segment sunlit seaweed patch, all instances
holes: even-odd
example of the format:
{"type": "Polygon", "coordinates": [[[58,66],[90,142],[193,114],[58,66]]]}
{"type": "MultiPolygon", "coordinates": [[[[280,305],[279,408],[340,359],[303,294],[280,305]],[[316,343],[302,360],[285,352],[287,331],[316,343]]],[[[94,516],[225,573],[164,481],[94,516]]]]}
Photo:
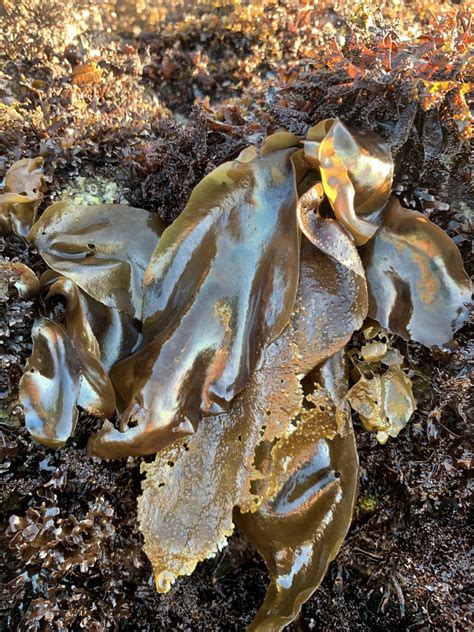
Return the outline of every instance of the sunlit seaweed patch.
{"type": "Polygon", "coordinates": [[[139,503],[139,520],[159,591],[166,592],[178,576],[192,573],[197,563],[222,549],[237,523],[263,556],[272,577],[268,591],[251,629],[279,630],[292,621],[319,584],[349,529],[357,488],[358,462],[349,404],[381,443],[399,434],[416,407],[403,358],[391,344],[395,335],[445,350],[466,318],[471,287],[455,243],[423,215],[403,208],[391,194],[393,165],[388,147],[375,135],[348,130],[338,119],[327,119],[310,128],[305,140],[283,131],[268,137],[260,148],[248,147],[236,159],[220,165],[196,186],[183,213],[168,227],[148,211],[117,204],[83,206],[69,199],[52,205],[36,220],[44,182],[40,160],[19,161],[9,169],[0,203],[2,232],[13,231],[34,243],[49,269],[38,279],[31,270],[1,263],[3,275],[14,279],[20,292],[62,296],[66,302],[64,324],[41,316],[33,327],[33,350],[19,388],[27,427],[35,441],[56,447],[64,444],[74,431],[79,409],[105,419],[101,429],[88,440],[91,455],[107,459],[156,453],[155,461],[142,465],[146,475],[139,503]],[[353,333],[363,328],[367,315],[383,327],[360,348],[346,352],[353,333]]]}

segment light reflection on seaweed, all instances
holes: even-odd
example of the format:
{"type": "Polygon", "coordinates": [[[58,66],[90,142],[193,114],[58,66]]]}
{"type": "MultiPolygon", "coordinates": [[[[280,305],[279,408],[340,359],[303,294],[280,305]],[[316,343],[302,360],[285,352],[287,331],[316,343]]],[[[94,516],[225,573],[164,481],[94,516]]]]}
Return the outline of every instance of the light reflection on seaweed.
{"type": "MultiPolygon", "coordinates": [[[[139,504],[139,520],[159,591],[167,591],[177,576],[191,573],[198,563],[224,546],[235,520],[265,558],[271,577],[268,593],[250,629],[278,630],[291,622],[322,579],[349,527],[357,489],[358,462],[348,403],[358,412],[364,424],[382,443],[401,432],[415,408],[410,378],[403,369],[403,358],[390,342],[393,335],[448,349],[453,335],[466,319],[471,288],[456,245],[423,215],[403,208],[391,194],[393,166],[388,146],[374,134],[349,130],[339,119],[327,119],[312,127],[304,140],[284,131],[267,137],[260,150],[249,146],[236,160],[220,165],[196,187],[183,214],[167,229],[152,213],[122,205],[80,206],[71,201],[52,204],[35,223],[43,182],[40,162],[34,160],[12,164],[0,200],[2,229],[29,236],[50,268],[41,278],[43,289],[66,298],[66,326],[42,318],[33,330],[33,350],[19,389],[26,425],[35,440],[50,446],[62,446],[74,430],[79,408],[106,418],[100,431],[89,439],[89,453],[106,459],[157,453],[154,463],[143,465],[146,476],[139,504]],[[390,333],[370,335],[358,352],[343,349],[353,333],[361,328],[367,314],[390,333]],[[354,385],[349,389],[346,359],[352,359],[354,385]],[[117,409],[119,429],[109,420],[117,409]]],[[[36,294],[40,285],[33,272],[1,265],[4,275],[17,274],[17,291],[36,294]]]]}

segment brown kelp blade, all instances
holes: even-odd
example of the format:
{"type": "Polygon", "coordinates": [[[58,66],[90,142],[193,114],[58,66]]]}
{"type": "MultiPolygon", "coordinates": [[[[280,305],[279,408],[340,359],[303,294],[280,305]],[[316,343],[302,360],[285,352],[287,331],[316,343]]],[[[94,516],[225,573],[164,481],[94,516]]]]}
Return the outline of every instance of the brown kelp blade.
{"type": "MultiPolygon", "coordinates": [[[[358,253],[350,238],[346,236],[348,250],[352,263],[349,267],[315,248],[304,238],[302,243],[300,279],[298,293],[293,313],[286,332],[291,337],[295,352],[290,359],[296,375],[304,375],[325,358],[337,352],[350,338],[353,332],[361,327],[367,312],[367,291],[364,277],[352,271],[357,268],[358,253]]],[[[138,455],[158,452],[159,445],[138,426],[122,432],[106,422],[101,430],[90,439],[89,448],[92,454],[105,458],[118,458],[130,455],[138,455]]],[[[267,350],[266,355],[273,353],[274,342],[267,350]]],[[[223,423],[220,418],[217,423],[223,423]]],[[[263,372],[263,368],[256,374],[263,372]]]]}
{"type": "MultiPolygon", "coordinates": [[[[346,280],[341,266],[306,242],[302,250],[301,274],[296,306],[288,327],[267,349],[263,366],[250,377],[247,387],[234,400],[229,413],[203,419],[195,434],[174,443],[159,452],[154,462],[143,466],[146,476],[139,504],[139,521],[145,540],[145,550],[152,563],[158,590],[166,591],[178,575],[191,573],[196,564],[216,552],[233,530],[232,511],[236,505],[243,512],[256,510],[265,497],[265,490],[257,494],[251,482],[261,480],[263,475],[255,461],[257,447],[263,442],[268,445],[285,434],[302,407],[303,395],[300,378],[344,345],[364,316],[358,315],[356,304],[360,297],[349,276],[346,280]],[[332,317],[331,306],[334,300],[353,315],[340,322],[332,317]],[[325,266],[321,281],[308,280],[325,266]],[[345,300],[334,296],[345,292],[350,294],[345,300]],[[325,290],[324,279],[331,283],[325,290]]],[[[106,458],[128,454],[131,448],[121,441],[119,431],[113,431],[102,444],[100,433],[92,440],[90,447],[92,453],[106,458]]],[[[331,368],[334,384],[326,377],[324,384],[339,404],[345,394],[345,374],[331,368]],[[343,384],[343,393],[332,391],[343,384]]],[[[147,447],[143,438],[143,450],[147,447]]]]}
{"type": "Polygon", "coordinates": [[[61,277],[50,286],[48,297],[60,295],[66,298],[66,329],[73,341],[75,349],[81,363],[82,381],[78,404],[91,414],[100,417],[108,417],[114,414],[116,407],[114,390],[106,370],[101,362],[101,350],[87,317],[87,312],[84,306],[85,300],[82,292],[75,282],[65,277],[61,277]]]}
{"type": "Polygon", "coordinates": [[[73,299],[68,305],[68,311],[76,323],[74,327],[85,336],[84,342],[86,347],[99,358],[104,368],[108,373],[115,363],[129,356],[137,347],[141,338],[141,323],[124,312],[108,306],[94,299],[78,287],[74,282],[51,270],[48,270],[42,274],[40,279],[43,290],[50,290],[50,295],[57,294],[62,294],[66,300],[73,299]],[[78,305],[78,314],[72,308],[72,304],[78,305]]]}
{"type": "Polygon", "coordinates": [[[19,235],[26,236],[35,220],[37,210],[43,197],[41,189],[44,183],[43,166],[43,159],[39,157],[32,159],[23,159],[16,162],[8,169],[5,178],[4,194],[0,194],[0,233],[7,234],[13,231],[19,235]]]}
{"type": "Polygon", "coordinates": [[[74,430],[78,415],[76,407],[81,385],[81,373],[80,362],[75,350],[73,341],[61,325],[49,319],[41,318],[35,322],[32,333],[33,341],[33,352],[26,365],[25,372],[20,383],[19,396],[20,402],[24,409],[26,427],[34,439],[40,443],[53,447],[62,446],[74,430]]]}
{"type": "Polygon", "coordinates": [[[365,273],[357,250],[349,232],[337,221],[330,218],[322,217],[318,211],[324,195],[321,183],[317,183],[305,192],[298,201],[297,210],[298,225],[305,236],[318,250],[331,257],[350,270],[354,274],[365,279],[365,273]]]}
{"type": "Polygon", "coordinates": [[[110,437],[110,456],[122,454],[128,443],[129,454],[155,452],[170,441],[193,432],[203,415],[221,414],[229,408],[230,401],[245,387],[252,372],[261,366],[264,350],[281,332],[287,323],[294,305],[298,283],[300,237],[295,214],[297,196],[291,159],[294,148],[270,152],[260,157],[246,156],[244,163],[238,160],[225,163],[209,174],[195,189],[182,215],[163,233],[146,273],[143,319],[144,346],[133,356],[116,365],[111,374],[116,389],[129,404],[121,419],[122,437],[108,425],[101,437],[104,450],[110,437]]]}
{"type": "Polygon", "coordinates": [[[134,318],[141,319],[143,297],[143,277],[152,253],[164,228],[162,221],[156,216],[144,210],[123,205],[105,205],[81,206],[72,201],[64,201],[50,205],[31,229],[28,238],[34,242],[45,261],[52,269],[69,278],[97,301],[125,312],[134,318]]]}
{"type": "Polygon", "coordinates": [[[237,396],[230,412],[219,416],[203,418],[195,434],[160,450],[153,463],[142,465],[147,477],[142,486],[143,493],[138,502],[138,512],[140,527],[145,539],[144,549],[152,563],[157,589],[165,593],[178,576],[191,574],[197,563],[213,555],[226,544],[226,539],[234,530],[232,514],[235,505],[243,506],[248,510],[258,507],[259,498],[251,492],[251,480],[260,476],[254,467],[255,449],[265,435],[278,436],[284,433],[290,420],[298,413],[304,396],[290,359],[297,351],[283,333],[268,349],[264,366],[251,376],[247,387],[237,396]]]}
{"type": "MultiPolygon", "coordinates": [[[[271,462],[268,476],[271,493],[254,514],[236,514],[236,520],[238,525],[249,538],[263,557],[270,572],[271,580],[265,599],[249,629],[263,631],[278,631],[293,621],[303,604],[317,588],[325,575],[329,563],[336,556],[350,525],[357,490],[358,460],[354,437],[347,408],[337,407],[327,390],[315,390],[310,400],[314,407],[303,411],[294,431],[275,445],[270,456],[271,462]],[[344,426],[340,426],[338,418],[343,414],[344,426]]],[[[338,362],[342,361],[344,355],[339,355],[338,362]]],[[[330,378],[329,386],[335,381],[330,378]]]]}
{"type": "Polygon", "coordinates": [[[323,187],[338,220],[352,235],[359,246],[369,240],[376,231],[376,227],[371,221],[370,215],[380,210],[389,198],[393,175],[393,163],[388,146],[374,133],[349,131],[339,119],[325,119],[309,130],[304,146],[306,160],[315,168],[320,168],[323,187]]]}
{"type": "Polygon", "coordinates": [[[446,233],[421,214],[415,211],[404,209],[396,198],[392,198],[380,216],[381,227],[373,239],[361,249],[361,257],[366,271],[369,290],[369,316],[379,322],[381,326],[406,339],[413,339],[427,346],[445,347],[452,339],[453,335],[462,325],[468,314],[467,304],[471,301],[471,283],[464,269],[461,256],[456,246],[446,233]]]}
{"type": "Polygon", "coordinates": [[[360,328],[367,314],[368,302],[366,280],[357,249],[349,236],[335,221],[321,218],[321,228],[327,239],[324,249],[337,255],[341,242],[345,247],[342,262],[334,256],[328,255],[303,238],[302,243],[302,260],[299,291],[293,316],[290,323],[293,341],[300,349],[307,348],[301,358],[301,374],[306,374],[325,357],[330,356],[347,343],[353,332],[360,328]],[[329,244],[334,237],[334,247],[329,244]]]}

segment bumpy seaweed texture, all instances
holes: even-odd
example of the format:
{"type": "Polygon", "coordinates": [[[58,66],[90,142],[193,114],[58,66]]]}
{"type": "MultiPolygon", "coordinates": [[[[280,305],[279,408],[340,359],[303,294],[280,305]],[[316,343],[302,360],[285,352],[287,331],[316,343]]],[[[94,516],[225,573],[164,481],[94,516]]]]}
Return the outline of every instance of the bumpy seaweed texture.
{"type": "Polygon", "coordinates": [[[255,545],[265,560],[271,576],[271,582],[264,601],[248,630],[280,630],[293,620],[303,604],[320,584],[330,562],[336,555],[348,530],[356,497],[358,474],[358,456],[348,408],[343,398],[347,385],[347,374],[344,369],[346,355],[340,350],[311,375],[317,382],[317,388],[306,400],[310,407],[302,410],[299,420],[291,433],[276,444],[267,458],[268,490],[264,501],[254,514],[238,514],[237,524],[255,545]]]}
{"type": "MultiPolygon", "coordinates": [[[[198,562],[220,550],[233,530],[233,512],[264,557],[272,577],[266,598],[254,622],[254,629],[280,629],[294,619],[302,604],[319,585],[350,524],[357,480],[357,457],[347,401],[382,442],[398,434],[415,409],[410,380],[394,360],[386,372],[369,380],[365,376],[348,392],[343,347],[363,323],[369,309],[366,275],[357,246],[366,254],[388,230],[402,236],[410,220],[393,221],[390,194],[393,165],[384,142],[372,135],[353,134],[337,120],[328,120],[311,129],[302,151],[295,136],[283,131],[267,138],[259,152],[250,146],[236,160],[222,164],[197,186],[183,214],[165,231],[141,210],[115,205],[84,208],[68,202],[51,205],[29,233],[52,270],[41,277],[50,297],[59,294],[66,298],[66,329],[56,324],[44,342],[36,328],[34,350],[30,362],[39,366],[38,382],[27,372],[22,383],[28,424],[43,442],[58,446],[72,432],[78,405],[98,416],[112,416],[116,391],[121,418],[118,430],[108,420],[89,442],[90,453],[106,458],[158,453],[155,462],[145,466],[144,492],[139,502],[139,520],[159,591],[166,592],[177,576],[191,573],[198,562]],[[138,253],[126,243],[127,213],[137,217],[136,238],[146,246],[138,253]],[[42,412],[41,383],[48,372],[47,397],[51,420],[42,412]],[[61,381],[76,385],[65,402],[57,388],[61,381]],[[110,311],[111,337],[100,326],[103,310],[110,311]],[[126,337],[134,318],[142,321],[141,335],[126,337]],[[100,360],[113,340],[117,346],[104,367],[100,360]],[[58,437],[47,427],[56,414],[58,437]],[[70,352],[70,365],[61,361],[65,346],[70,352]]],[[[468,285],[453,243],[424,219],[425,231],[407,230],[410,238],[383,252],[384,272],[400,267],[406,284],[423,293],[419,279],[437,284],[419,251],[433,249],[445,292],[435,285],[431,294],[412,310],[415,319],[427,320],[442,303],[440,328],[451,336],[464,319],[468,285]]],[[[360,353],[368,360],[386,359],[388,351],[376,342],[360,353]]],[[[386,298],[371,290],[372,306],[386,298]]]]}
{"type": "Polygon", "coordinates": [[[367,430],[376,432],[378,441],[384,444],[390,437],[396,437],[409,421],[416,407],[413,395],[411,381],[399,367],[391,367],[381,375],[375,374],[369,378],[362,376],[352,388],[348,395],[348,400],[354,410],[358,413],[361,420],[367,430]]]}

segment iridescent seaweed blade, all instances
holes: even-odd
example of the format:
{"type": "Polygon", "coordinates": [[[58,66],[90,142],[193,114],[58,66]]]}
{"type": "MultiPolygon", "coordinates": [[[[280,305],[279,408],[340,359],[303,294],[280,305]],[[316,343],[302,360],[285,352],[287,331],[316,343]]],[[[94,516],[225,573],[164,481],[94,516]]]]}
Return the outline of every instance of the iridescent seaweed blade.
{"type": "Polygon", "coordinates": [[[20,383],[19,398],[24,409],[26,427],[34,439],[40,443],[53,447],[62,446],[73,432],[78,416],[77,405],[81,384],[81,373],[80,362],[75,350],[73,341],[60,324],[42,317],[36,321],[32,331],[33,343],[32,355],[28,360],[20,383]]]}
{"type": "Polygon", "coordinates": [[[369,215],[381,210],[390,196],[393,173],[393,164],[389,148],[378,135],[366,132],[351,132],[337,119],[325,119],[309,130],[304,146],[306,160],[315,168],[320,169],[324,190],[332,206],[337,219],[352,234],[358,246],[365,243],[374,235],[376,228],[369,215]]]}
{"type": "Polygon", "coordinates": [[[41,277],[43,288],[50,288],[50,295],[61,294],[66,298],[72,300],[71,309],[68,308],[70,318],[74,320],[74,328],[78,330],[79,335],[85,335],[84,343],[86,347],[99,358],[107,373],[115,363],[129,356],[137,346],[141,337],[140,331],[141,327],[139,321],[135,320],[124,312],[107,306],[91,297],[80,289],[74,282],[51,271],[47,271],[41,277]],[[78,308],[77,314],[72,307],[73,302],[78,308]]]}
{"type": "Polygon", "coordinates": [[[43,214],[30,231],[28,238],[34,242],[45,261],[52,269],[69,278],[98,301],[125,312],[134,318],[141,318],[143,298],[143,277],[152,253],[164,228],[163,224],[158,217],[144,210],[123,205],[105,205],[81,206],[71,201],[54,203],[43,214]]]}
{"type": "Polygon", "coordinates": [[[101,362],[101,350],[87,317],[82,292],[76,283],[65,277],[61,277],[53,283],[47,297],[61,295],[67,299],[66,312],[66,329],[73,341],[76,352],[80,360],[82,375],[82,383],[77,404],[93,415],[100,417],[109,417],[115,413],[115,395],[112,384],[104,367],[101,362]]]}
{"type": "Polygon", "coordinates": [[[305,192],[298,201],[297,210],[298,225],[305,236],[316,248],[350,270],[352,274],[365,280],[365,272],[356,247],[348,231],[337,221],[330,218],[322,217],[318,211],[323,197],[323,189],[321,183],[317,183],[305,192]]]}
{"type": "Polygon", "coordinates": [[[366,271],[369,290],[369,316],[379,322],[381,326],[406,339],[413,339],[427,346],[445,347],[452,339],[453,335],[462,325],[468,314],[467,304],[471,301],[471,283],[464,269],[461,256],[456,246],[446,233],[420,213],[403,208],[396,198],[391,198],[380,218],[382,225],[372,240],[361,249],[361,255],[366,271]]]}
{"type": "Polygon", "coordinates": [[[358,251],[350,235],[337,221],[320,216],[318,211],[322,192],[320,184],[316,184],[303,194],[298,203],[297,210],[298,224],[306,237],[302,242],[302,261],[299,294],[291,324],[294,342],[301,348],[310,341],[302,369],[305,374],[320,360],[320,349],[324,347],[329,357],[345,344],[353,331],[359,329],[367,315],[368,299],[365,274],[358,251]],[[332,320],[329,327],[327,322],[328,316],[332,320]]]}
{"type": "MultiPolygon", "coordinates": [[[[336,556],[350,525],[357,490],[358,470],[358,458],[348,410],[333,403],[340,397],[337,393],[332,396],[325,390],[316,390],[310,401],[314,407],[302,411],[300,419],[293,432],[278,442],[272,450],[268,476],[269,496],[254,514],[237,514],[237,523],[264,558],[270,573],[271,580],[265,599],[248,630],[279,631],[294,620],[303,604],[317,588],[325,575],[329,563],[336,556]],[[344,424],[340,426],[341,414],[344,424]]],[[[320,374],[320,381],[330,390],[336,382],[331,375],[334,365],[320,374]]],[[[343,363],[343,354],[336,354],[336,365],[343,363]]],[[[340,379],[336,388],[342,388],[340,379]]],[[[338,368],[338,378],[342,374],[338,368]]]]}
{"type": "Polygon", "coordinates": [[[243,389],[252,373],[261,366],[264,350],[286,325],[294,305],[298,283],[300,234],[297,227],[295,211],[297,200],[291,157],[295,150],[291,148],[269,152],[254,158],[246,151],[244,162],[237,160],[223,164],[206,177],[195,189],[182,215],[164,232],[151,260],[145,276],[145,295],[143,317],[144,346],[133,356],[114,367],[112,377],[116,389],[128,404],[121,421],[122,435],[111,429],[101,437],[104,453],[110,440],[110,456],[122,455],[128,443],[128,453],[154,453],[169,441],[193,432],[202,416],[224,413],[235,395],[243,389]]]}
{"type": "MultiPolygon", "coordinates": [[[[254,465],[255,449],[264,436],[273,437],[283,435],[290,419],[296,415],[302,403],[303,394],[291,360],[297,351],[290,339],[283,334],[269,346],[263,368],[252,375],[246,388],[236,398],[229,413],[203,419],[194,435],[173,443],[161,450],[152,463],[142,465],[146,478],[142,485],[143,493],[138,502],[138,512],[140,527],[145,539],[145,550],[152,564],[158,591],[166,592],[178,576],[191,574],[197,563],[213,555],[226,544],[226,539],[234,530],[232,515],[234,506],[238,505],[248,510],[254,510],[261,500],[251,492],[251,480],[260,476],[254,465]]],[[[121,446],[111,444],[98,449],[117,452],[121,446]]]]}
{"type": "MultiPolygon", "coordinates": [[[[263,366],[251,376],[247,387],[235,399],[228,414],[203,419],[195,434],[169,445],[158,453],[154,462],[143,466],[146,476],[139,504],[139,520],[145,539],[145,549],[152,563],[158,589],[165,592],[178,575],[191,573],[197,563],[216,552],[233,530],[232,512],[235,505],[243,512],[254,511],[264,499],[264,492],[256,494],[251,482],[260,480],[263,474],[255,462],[256,447],[264,441],[268,446],[277,438],[284,436],[304,404],[300,378],[312,370],[314,366],[342,347],[362,321],[365,315],[359,313],[360,292],[355,288],[350,274],[345,274],[345,268],[307,243],[303,247],[299,289],[295,308],[288,327],[267,349],[263,366]],[[341,320],[332,317],[332,305],[344,306],[346,317],[341,320]],[[322,277],[311,278],[322,269],[322,277]]],[[[90,447],[92,453],[104,457],[127,455],[131,451],[126,442],[121,443],[120,432],[114,431],[102,445],[100,434],[93,438],[90,447]]],[[[330,375],[337,375],[334,386],[342,385],[343,393],[336,392],[338,404],[345,394],[344,377],[331,368],[330,375]]],[[[333,393],[333,384],[325,377],[325,385],[333,393]]]]}

